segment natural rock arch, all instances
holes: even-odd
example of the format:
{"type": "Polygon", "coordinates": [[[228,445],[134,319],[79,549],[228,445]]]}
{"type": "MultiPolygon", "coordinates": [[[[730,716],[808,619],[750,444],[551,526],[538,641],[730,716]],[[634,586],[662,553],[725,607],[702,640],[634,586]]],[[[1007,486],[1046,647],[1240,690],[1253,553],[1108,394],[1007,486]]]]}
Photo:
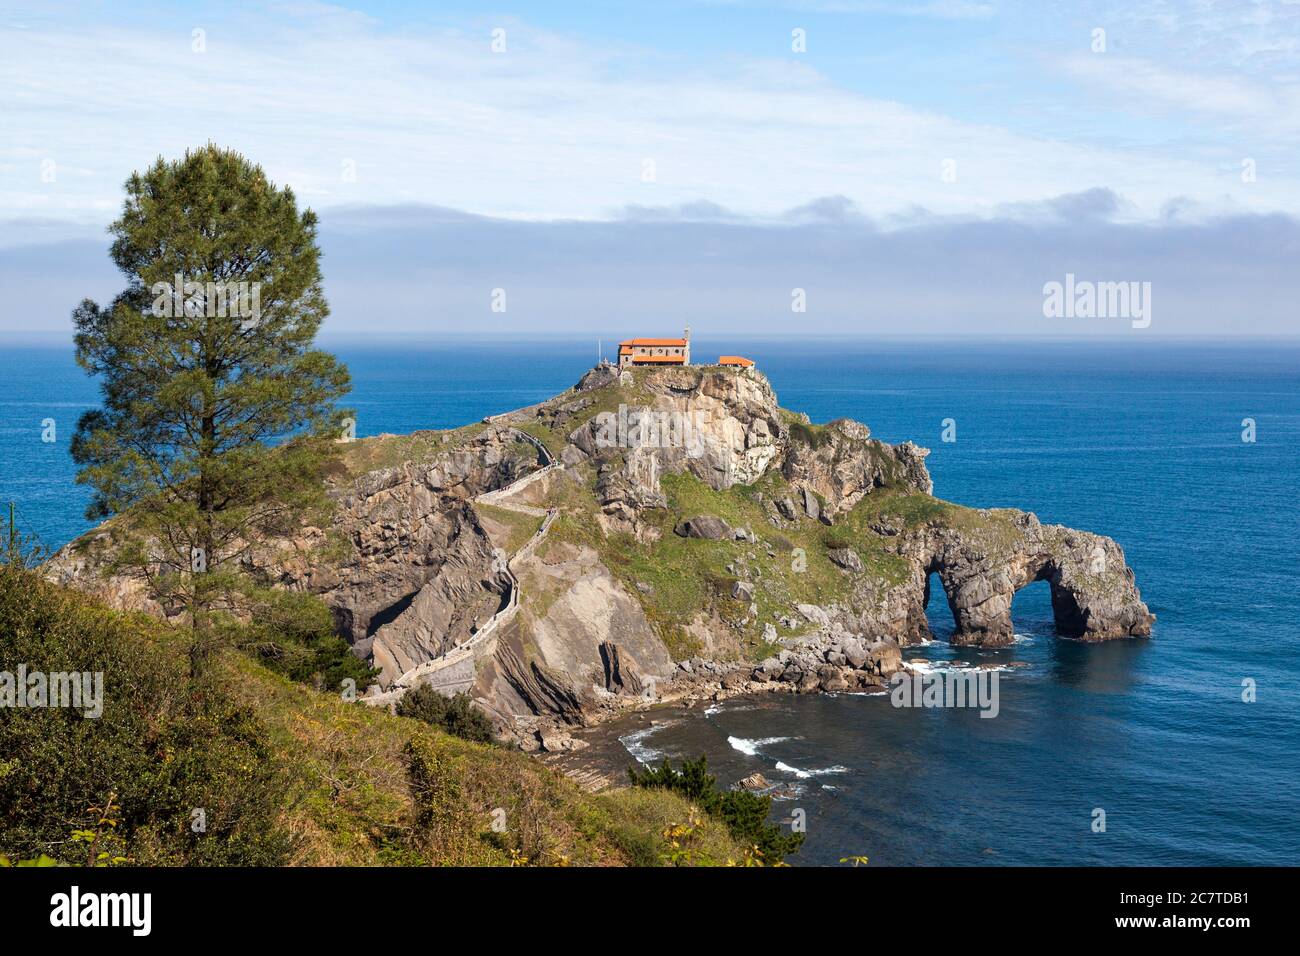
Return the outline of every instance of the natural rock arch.
{"type": "Polygon", "coordinates": [[[995,549],[965,536],[941,531],[918,563],[921,635],[929,634],[923,617],[931,595],[930,576],[938,574],[955,626],[951,641],[955,645],[1004,646],[1013,642],[1015,633],[1011,613],[1015,593],[1038,580],[1048,582],[1054,621],[1058,636],[1093,641],[1123,636],[1148,636],[1154,618],[1137,597],[1133,573],[1124,562],[1122,552],[1112,539],[1053,526],[1042,526],[1030,515],[1023,516],[1020,539],[995,549]]]}

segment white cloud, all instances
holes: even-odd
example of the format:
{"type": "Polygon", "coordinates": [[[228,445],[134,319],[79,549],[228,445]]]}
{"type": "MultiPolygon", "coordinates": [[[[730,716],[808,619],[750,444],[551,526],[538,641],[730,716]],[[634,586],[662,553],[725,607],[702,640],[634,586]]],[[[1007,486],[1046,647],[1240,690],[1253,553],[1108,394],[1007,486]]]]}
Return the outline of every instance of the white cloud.
{"type": "Polygon", "coordinates": [[[1113,55],[1079,54],[1065,59],[1064,68],[1078,78],[1101,85],[1122,97],[1121,102],[1131,108],[1152,112],[1172,107],[1196,114],[1209,114],[1240,123],[1251,123],[1267,120],[1276,124],[1274,132],[1286,129],[1294,131],[1300,123],[1300,89],[1265,84],[1237,75],[1208,75],[1168,68],[1143,59],[1113,55]]]}
{"type": "MultiPolygon", "coordinates": [[[[363,203],[424,203],[519,219],[606,219],[630,208],[716,205],[745,215],[774,216],[825,196],[842,195],[873,220],[906,214],[917,206],[944,215],[983,215],[1002,207],[1103,186],[1127,197],[1134,218],[1157,216],[1171,198],[1185,194],[1218,209],[1300,208],[1300,185],[1274,182],[1267,191],[1241,184],[1232,167],[1152,147],[1085,145],[969,122],[845,89],[801,61],[742,59],[690,61],[608,41],[586,44],[514,20],[490,18],[449,28],[397,31],[340,8],[304,3],[282,7],[271,17],[209,24],[206,53],[191,53],[189,31],[143,22],[128,27],[0,28],[0,44],[11,54],[0,60],[0,120],[8,134],[0,146],[0,218],[44,217],[102,224],[119,208],[122,180],[160,154],[169,157],[210,139],[241,150],[317,208],[363,203]],[[492,27],[505,28],[508,53],[493,55],[488,44],[492,27]],[[58,165],[54,183],[40,180],[44,158],[58,165]],[[955,161],[956,182],[940,179],[948,159],[955,161]],[[654,182],[642,181],[647,159],[653,162],[654,182]]],[[[1145,66],[1114,80],[1099,72],[1091,77],[1149,97],[1176,96],[1185,78],[1145,66]]],[[[1184,96],[1229,111],[1253,105],[1251,87],[1203,83],[1184,96]]]]}
{"type": "MultiPolygon", "coordinates": [[[[960,20],[967,19],[981,19],[993,16],[997,8],[994,3],[970,0],[895,0],[891,3],[885,0],[769,0],[769,3],[750,3],[751,6],[770,6],[785,9],[818,13],[879,14],[894,16],[960,20]]],[[[714,0],[716,5],[742,6],[743,0],[714,0]]]]}

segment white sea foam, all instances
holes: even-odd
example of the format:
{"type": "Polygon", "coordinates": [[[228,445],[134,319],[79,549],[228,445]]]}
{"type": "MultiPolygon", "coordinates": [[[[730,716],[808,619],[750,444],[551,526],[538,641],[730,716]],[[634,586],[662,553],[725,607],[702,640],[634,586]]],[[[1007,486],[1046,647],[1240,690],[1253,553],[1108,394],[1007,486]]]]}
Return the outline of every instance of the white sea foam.
{"type": "Polygon", "coordinates": [[[779,761],[775,764],[775,769],[782,772],[790,773],[800,779],[806,779],[820,775],[846,773],[848,768],[838,765],[827,768],[809,770],[804,770],[794,767],[788,765],[783,762],[779,761]]]}
{"type": "Polygon", "coordinates": [[[740,738],[729,736],[727,741],[731,747],[736,750],[750,756],[758,755],[762,747],[777,743],[788,741],[795,738],[787,737],[775,737],[752,739],[740,738]]]}
{"type": "Polygon", "coordinates": [[[927,663],[913,662],[905,662],[907,668],[920,675],[947,673],[969,673],[981,671],[995,671],[1007,673],[1020,669],[1009,665],[1000,665],[995,667],[966,665],[956,665],[951,662],[943,661],[932,661],[927,663]]]}
{"type": "Polygon", "coordinates": [[[646,739],[676,722],[654,724],[618,738],[629,754],[642,764],[651,764],[668,755],[668,751],[660,750],[650,746],[646,743],[646,739]]]}

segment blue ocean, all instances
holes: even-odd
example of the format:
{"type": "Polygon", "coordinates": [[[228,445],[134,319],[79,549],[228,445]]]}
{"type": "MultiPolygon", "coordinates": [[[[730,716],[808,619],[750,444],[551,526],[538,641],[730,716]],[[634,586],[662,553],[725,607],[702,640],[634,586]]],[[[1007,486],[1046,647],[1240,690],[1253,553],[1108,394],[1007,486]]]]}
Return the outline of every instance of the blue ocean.
{"type": "MultiPolygon", "coordinates": [[[[967,505],[1025,507],[1043,519],[1106,534],[1120,541],[1157,622],[1152,639],[1085,645],[1055,638],[1046,583],[1024,589],[1014,604],[1017,645],[1001,652],[953,651],[943,640],[952,625],[938,587],[929,613],[938,639],[909,656],[1028,664],[1001,674],[999,716],[981,720],[975,710],[894,709],[886,696],[768,696],[676,712],[626,738],[645,759],[708,754],[711,768],[726,783],[757,771],[792,788],[774,813],[807,822],[800,864],[834,864],[848,855],[867,855],[873,865],[1083,865],[1294,864],[1300,861],[1300,521],[1300,342],[1172,344],[1135,339],[1100,344],[1004,342],[735,341],[692,343],[700,354],[743,350],[769,376],[784,406],[806,412],[817,422],[848,416],[868,423],[878,438],[928,445],[936,494],[967,505]]],[[[433,346],[336,345],[352,372],[359,435],[451,426],[541,400],[572,384],[597,357],[594,341],[464,341],[433,346]]],[[[78,415],[96,402],[96,386],[75,366],[70,348],[0,347],[0,504],[15,501],[20,529],[53,550],[85,530],[86,490],[76,485],[67,447],[78,415]]]]}

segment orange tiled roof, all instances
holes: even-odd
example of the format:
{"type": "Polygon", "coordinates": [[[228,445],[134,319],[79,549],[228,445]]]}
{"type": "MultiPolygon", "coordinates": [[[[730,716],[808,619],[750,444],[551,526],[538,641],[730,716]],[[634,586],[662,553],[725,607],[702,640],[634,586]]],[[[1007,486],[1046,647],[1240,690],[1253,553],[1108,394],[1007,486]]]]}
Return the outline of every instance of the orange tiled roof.
{"type": "Polygon", "coordinates": [[[755,362],[745,357],[730,355],[724,355],[719,358],[719,365],[732,365],[746,367],[754,366],[755,362]]]}
{"type": "Polygon", "coordinates": [[[633,364],[651,363],[676,364],[685,364],[685,357],[680,355],[670,356],[643,355],[641,356],[633,356],[632,361],[633,364]]]}
{"type": "Polygon", "coordinates": [[[688,344],[685,339],[655,338],[633,338],[619,343],[621,347],[643,346],[648,347],[684,347],[688,344]]]}

